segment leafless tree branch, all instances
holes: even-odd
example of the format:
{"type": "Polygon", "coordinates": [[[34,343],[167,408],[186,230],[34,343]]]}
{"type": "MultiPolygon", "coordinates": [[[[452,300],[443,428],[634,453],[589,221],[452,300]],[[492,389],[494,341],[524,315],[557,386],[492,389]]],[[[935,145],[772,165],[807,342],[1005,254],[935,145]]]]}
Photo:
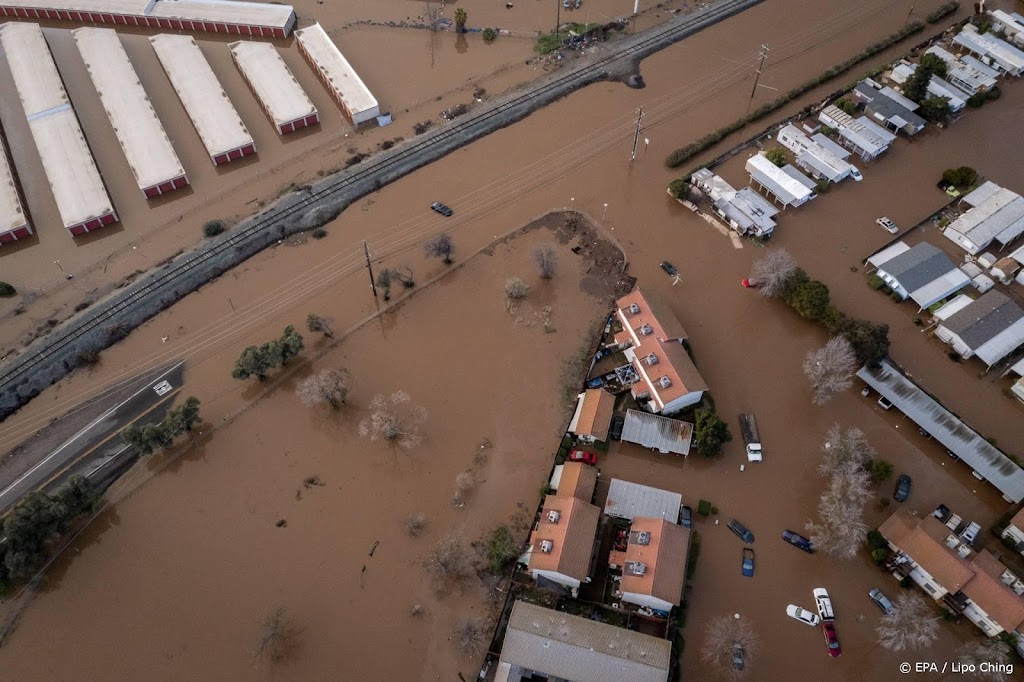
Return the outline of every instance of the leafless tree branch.
{"type": "Polygon", "coordinates": [[[852,378],[857,366],[856,356],[850,343],[842,335],[831,338],[823,347],[808,352],[803,364],[803,370],[814,391],[812,400],[815,405],[823,405],[830,401],[834,394],[848,390],[852,384],[852,378]]]}
{"type": "Polygon", "coordinates": [[[907,592],[896,597],[893,604],[893,612],[882,617],[876,631],[880,645],[892,651],[914,650],[930,646],[938,638],[939,618],[933,614],[930,608],[919,594],[907,592]]]}

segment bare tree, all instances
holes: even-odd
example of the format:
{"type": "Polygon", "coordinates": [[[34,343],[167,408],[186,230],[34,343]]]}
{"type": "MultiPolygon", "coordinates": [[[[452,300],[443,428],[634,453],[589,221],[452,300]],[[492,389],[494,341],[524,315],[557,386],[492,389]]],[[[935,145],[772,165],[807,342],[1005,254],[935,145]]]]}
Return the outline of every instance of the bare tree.
{"type": "Polygon", "coordinates": [[[797,271],[797,262],[785,248],[775,248],[768,250],[753,263],[750,278],[751,282],[759,287],[760,293],[764,296],[770,298],[778,296],[784,291],[787,284],[797,271]]]}
{"type": "Polygon", "coordinates": [[[453,640],[460,651],[465,655],[474,657],[480,655],[487,643],[486,638],[486,631],[484,623],[478,620],[472,619],[461,619],[456,626],[453,635],[453,640]]]}
{"type": "Polygon", "coordinates": [[[272,663],[277,663],[286,659],[290,654],[294,646],[296,636],[298,632],[284,608],[279,606],[269,613],[262,621],[254,654],[258,658],[266,658],[272,663]]]}
{"type": "Polygon", "coordinates": [[[830,401],[833,394],[845,391],[851,387],[853,374],[857,367],[857,359],[849,340],[842,336],[834,336],[822,347],[808,352],[803,364],[803,370],[814,391],[812,402],[816,405],[823,405],[830,401]]]}
{"type": "Polygon", "coordinates": [[[1004,682],[1010,678],[1006,670],[1011,661],[1007,646],[995,638],[983,642],[979,641],[967,644],[959,649],[958,662],[965,666],[974,665],[972,676],[991,682],[1004,682]],[[983,668],[982,663],[989,664],[983,668]]]}
{"type": "Polygon", "coordinates": [[[906,592],[896,597],[893,604],[893,613],[883,616],[876,630],[879,644],[892,651],[913,650],[930,646],[938,638],[939,618],[933,615],[932,611],[921,596],[915,593],[906,592]]]}
{"type": "Polygon", "coordinates": [[[450,533],[443,537],[427,556],[426,567],[435,580],[435,587],[439,592],[443,592],[452,584],[460,581],[470,573],[472,568],[470,559],[461,536],[455,533],[450,533]]]}
{"type": "Polygon", "coordinates": [[[426,515],[420,511],[419,513],[411,514],[406,517],[404,525],[406,531],[409,535],[414,537],[419,535],[426,523],[427,519],[426,515]]]}
{"type": "Polygon", "coordinates": [[[459,474],[456,478],[455,490],[452,501],[454,505],[461,507],[465,504],[466,498],[470,492],[474,489],[476,482],[475,478],[472,472],[467,470],[459,474]]]}
{"type": "Polygon", "coordinates": [[[421,428],[427,417],[426,409],[412,403],[409,395],[400,389],[389,396],[379,394],[370,402],[370,416],[360,422],[359,429],[361,435],[373,441],[383,439],[406,449],[416,448],[422,441],[421,428]]]}
{"type": "Polygon", "coordinates": [[[452,239],[446,232],[437,236],[424,244],[424,250],[427,257],[436,258],[441,258],[446,265],[450,265],[453,261],[454,245],[452,239]]]}
{"type": "Polygon", "coordinates": [[[557,266],[557,254],[555,248],[550,245],[540,245],[533,252],[533,260],[538,269],[540,276],[545,279],[552,279],[555,273],[557,266]]]}
{"type": "Polygon", "coordinates": [[[345,404],[350,388],[350,376],[347,370],[341,369],[324,369],[319,373],[311,376],[302,381],[299,385],[296,392],[302,402],[309,407],[325,403],[338,410],[345,404]]]}
{"type": "Polygon", "coordinates": [[[751,623],[747,620],[728,616],[720,616],[709,621],[705,629],[705,637],[700,651],[701,659],[717,672],[728,677],[735,679],[740,677],[749,670],[750,664],[759,647],[759,638],[751,623]],[[744,661],[743,670],[737,670],[733,663],[734,655],[740,652],[736,650],[741,650],[744,661]]]}
{"type": "Polygon", "coordinates": [[[528,295],[530,287],[521,278],[514,276],[506,280],[505,290],[506,296],[510,302],[524,298],[528,295]]]}
{"type": "Polygon", "coordinates": [[[834,473],[848,466],[854,468],[861,468],[869,461],[877,457],[877,453],[867,440],[864,432],[854,426],[843,431],[838,424],[834,424],[829,430],[822,448],[822,461],[818,468],[822,476],[830,476],[834,473]]]}
{"type": "Polygon", "coordinates": [[[310,332],[317,333],[322,333],[325,337],[332,338],[334,333],[330,326],[334,322],[329,318],[325,318],[310,312],[307,316],[307,327],[310,332]]]}
{"type": "Polygon", "coordinates": [[[835,424],[829,431],[822,449],[822,461],[818,471],[830,481],[818,500],[818,521],[809,521],[806,525],[811,541],[817,549],[841,560],[847,560],[854,557],[866,537],[867,526],[863,518],[865,504],[872,496],[870,475],[863,466],[875,453],[860,430],[852,428],[844,432],[835,424]]]}

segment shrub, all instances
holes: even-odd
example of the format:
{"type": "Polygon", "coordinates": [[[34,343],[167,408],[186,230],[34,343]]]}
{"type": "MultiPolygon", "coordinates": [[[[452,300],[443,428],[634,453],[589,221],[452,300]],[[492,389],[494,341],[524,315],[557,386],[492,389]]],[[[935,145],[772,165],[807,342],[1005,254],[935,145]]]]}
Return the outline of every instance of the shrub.
{"type": "Polygon", "coordinates": [[[931,24],[935,24],[944,18],[956,12],[959,8],[959,2],[955,1],[945,3],[937,8],[926,16],[926,21],[931,24]]]}
{"type": "Polygon", "coordinates": [[[963,166],[956,168],[950,168],[945,170],[942,175],[942,180],[945,184],[949,184],[957,186],[967,186],[973,183],[977,179],[978,173],[974,168],[967,166],[963,166]]]}
{"type": "Polygon", "coordinates": [[[701,407],[695,411],[695,444],[697,452],[706,457],[713,457],[719,455],[724,444],[732,440],[732,436],[727,423],[721,420],[713,410],[701,407]]]}
{"type": "Polygon", "coordinates": [[[999,533],[1002,541],[1005,546],[1010,549],[1016,549],[1017,544],[1017,540],[1011,536],[1002,536],[1000,531],[999,533]]]}
{"type": "Polygon", "coordinates": [[[872,559],[876,565],[882,564],[885,560],[889,551],[885,549],[876,549],[871,552],[872,559]]]}
{"type": "Polygon", "coordinates": [[[878,324],[863,320],[850,320],[846,328],[842,332],[853,348],[860,363],[870,365],[875,365],[888,354],[890,342],[888,336],[888,325],[878,324]]]}
{"type": "Polygon", "coordinates": [[[709,516],[713,507],[711,503],[712,502],[702,499],[698,501],[697,513],[703,516],[709,516]]]}
{"type": "Polygon", "coordinates": [[[786,165],[789,161],[787,151],[779,146],[765,151],[765,157],[775,165],[780,168],[786,165]]]}
{"type": "Polygon", "coordinates": [[[489,27],[483,30],[482,35],[484,42],[491,42],[496,39],[498,35],[497,31],[493,28],[489,27]]]}
{"type": "Polygon", "coordinates": [[[867,533],[867,541],[869,546],[872,550],[879,549],[884,549],[888,548],[888,543],[884,536],[877,530],[872,530],[867,533]]]}
{"type": "Polygon", "coordinates": [[[315,239],[322,239],[327,236],[327,232],[322,228],[317,228],[312,231],[311,236],[315,239]]]}
{"type": "Polygon", "coordinates": [[[888,461],[880,459],[872,459],[865,466],[875,483],[880,483],[891,478],[894,471],[894,466],[888,461]]]}
{"type": "Polygon", "coordinates": [[[564,464],[566,458],[566,454],[560,451],[555,455],[555,464],[558,465],[564,464]]]}
{"type": "Polygon", "coordinates": [[[876,290],[880,289],[885,286],[885,282],[879,275],[873,275],[869,278],[868,283],[870,287],[876,290]]]}
{"type": "Polygon", "coordinates": [[[835,106],[845,113],[852,116],[856,113],[856,106],[848,97],[843,97],[834,103],[835,106]]]}
{"type": "Polygon", "coordinates": [[[900,582],[901,588],[907,589],[911,588],[914,584],[913,579],[908,575],[903,578],[900,582]]]}
{"type": "Polygon", "coordinates": [[[90,366],[98,363],[100,359],[100,353],[95,350],[85,350],[78,353],[77,358],[77,364],[80,365],[90,366]]]}
{"type": "Polygon", "coordinates": [[[879,507],[883,510],[889,507],[892,501],[887,497],[880,497],[879,500],[879,507]]]}
{"type": "Polygon", "coordinates": [[[985,98],[989,101],[993,101],[999,99],[1001,95],[1001,89],[997,86],[995,86],[989,90],[985,94],[985,98]]]}
{"type": "Polygon", "coordinates": [[[821,319],[821,322],[832,335],[842,334],[848,328],[850,321],[844,313],[835,306],[829,305],[821,319]]]}
{"type": "Polygon", "coordinates": [[[788,302],[802,317],[813,320],[819,320],[824,316],[829,305],[829,291],[826,285],[816,280],[811,280],[798,286],[794,291],[788,302]]]}
{"type": "Polygon", "coordinates": [[[519,547],[510,529],[503,525],[495,529],[490,535],[487,546],[488,570],[494,574],[501,574],[508,563],[519,556],[519,547]]]}
{"type": "Polygon", "coordinates": [[[691,194],[692,186],[689,182],[689,176],[678,178],[669,183],[668,188],[673,197],[679,200],[687,200],[691,194]]]}
{"type": "Polygon", "coordinates": [[[697,560],[701,545],[701,538],[699,532],[695,530],[691,532],[690,541],[690,545],[687,559],[686,574],[687,581],[692,579],[696,569],[697,560]]]}
{"type": "Polygon", "coordinates": [[[528,295],[530,287],[520,277],[511,277],[506,281],[505,290],[506,297],[511,301],[525,298],[528,295]]]}
{"type": "Polygon", "coordinates": [[[206,222],[203,226],[203,235],[207,238],[212,238],[224,232],[226,228],[225,224],[222,220],[214,219],[206,222]]]}
{"type": "Polygon", "coordinates": [[[980,108],[987,100],[987,99],[984,93],[979,93],[969,97],[966,101],[967,105],[972,108],[980,108]]]}
{"type": "Polygon", "coordinates": [[[16,288],[12,285],[6,282],[0,281],[0,297],[6,298],[15,296],[17,292],[16,288]]]}

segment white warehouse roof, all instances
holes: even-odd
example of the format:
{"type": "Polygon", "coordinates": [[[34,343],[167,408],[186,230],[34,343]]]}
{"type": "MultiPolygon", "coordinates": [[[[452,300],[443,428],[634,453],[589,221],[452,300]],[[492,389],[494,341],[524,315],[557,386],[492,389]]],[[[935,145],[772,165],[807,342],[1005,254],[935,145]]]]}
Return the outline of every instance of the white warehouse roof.
{"type": "Polygon", "coordinates": [[[315,24],[309,27],[296,31],[295,35],[303,50],[319,70],[333,92],[334,96],[341,101],[356,124],[379,114],[378,102],[365,84],[320,24],[315,24]]]}
{"type": "Polygon", "coordinates": [[[72,35],[131,169],[141,190],[174,180],[185,175],[183,167],[114,29],[100,28],[80,28],[73,31],[72,35]]]}
{"type": "Polygon", "coordinates": [[[211,157],[254,144],[253,140],[193,37],[182,35],[162,34],[151,37],[150,41],[171,83],[211,157]]]}
{"type": "Polygon", "coordinates": [[[68,97],[41,29],[37,24],[11,22],[0,28],[0,39],[41,160],[64,226],[70,228],[94,219],[113,214],[114,209],[79,123],[68,97]]]}
{"type": "Polygon", "coordinates": [[[230,0],[3,0],[2,6],[18,8],[114,14],[126,16],[163,18],[191,21],[280,28],[287,34],[295,20],[293,7],[287,5],[258,2],[242,2],[230,0]]]}
{"type": "Polygon", "coordinates": [[[0,139],[0,235],[24,227],[27,223],[27,218],[18,192],[13,170],[8,161],[8,155],[2,139],[0,139]]]}
{"type": "Polygon", "coordinates": [[[317,110],[274,46],[270,43],[250,41],[240,41],[228,45],[236,64],[275,124],[279,126],[316,114],[317,110]]]}

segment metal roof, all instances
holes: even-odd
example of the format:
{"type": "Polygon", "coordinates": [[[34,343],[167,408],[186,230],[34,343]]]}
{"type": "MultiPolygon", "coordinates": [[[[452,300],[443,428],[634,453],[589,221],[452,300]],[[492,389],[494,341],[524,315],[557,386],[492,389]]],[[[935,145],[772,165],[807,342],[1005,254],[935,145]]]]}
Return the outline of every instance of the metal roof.
{"type": "Polygon", "coordinates": [[[208,152],[211,157],[254,144],[253,140],[194,38],[186,35],[160,34],[149,39],[174,89],[208,152]]]}
{"type": "Polygon", "coordinates": [[[816,133],[809,139],[813,142],[840,159],[844,160],[848,160],[851,155],[850,151],[838,144],[830,138],[822,133],[816,133]]]}
{"type": "Polygon", "coordinates": [[[931,281],[910,292],[910,296],[922,309],[930,306],[944,299],[962,289],[970,283],[971,279],[958,268],[954,268],[931,281]]]}
{"type": "Polygon", "coordinates": [[[636,517],[660,518],[677,523],[682,501],[681,494],[663,490],[619,479],[612,479],[603,513],[608,515],[631,520],[636,517]]]}
{"type": "MultiPolygon", "coordinates": [[[[671,642],[641,633],[517,600],[512,609],[499,660],[508,666],[537,672],[557,679],[596,682],[665,682],[668,678],[671,655],[671,642]]],[[[519,680],[518,674],[507,678],[519,680]]]]}
{"type": "Polygon", "coordinates": [[[764,233],[771,233],[776,225],[773,217],[778,214],[779,210],[751,188],[746,187],[714,201],[714,206],[722,212],[727,219],[735,223],[741,231],[745,231],[752,228],[756,228],[764,233]]]}
{"type": "Polygon", "coordinates": [[[1012,241],[1024,231],[1024,198],[1009,189],[1000,188],[983,201],[966,212],[949,225],[946,230],[964,235],[979,249],[983,248],[995,238],[1005,245],[1012,241]]]}
{"type": "Polygon", "coordinates": [[[8,155],[2,139],[0,139],[0,234],[12,231],[27,225],[27,218],[19,195],[13,170],[8,161],[8,155]]]}
{"type": "Polygon", "coordinates": [[[620,440],[638,444],[644,447],[656,449],[660,452],[688,455],[693,431],[693,424],[638,410],[629,409],[626,415],[620,440]]]}
{"type": "Polygon", "coordinates": [[[1024,335],[1017,339],[1016,329],[1024,318],[1024,310],[1015,302],[998,290],[990,290],[972,303],[945,320],[942,325],[945,329],[959,337],[973,352],[990,365],[996,362],[1013,350],[1024,341],[1024,335]],[[994,341],[997,345],[991,346],[994,341]]]}
{"type": "Polygon", "coordinates": [[[967,425],[885,361],[876,368],[863,367],[856,373],[859,377],[893,404],[899,410],[970,466],[998,489],[1008,498],[1016,502],[1024,501],[1024,471],[967,425]]]}
{"type": "Polygon", "coordinates": [[[867,259],[867,262],[877,268],[897,256],[907,251],[911,248],[902,241],[898,241],[874,254],[867,259]]]}
{"type": "Polygon", "coordinates": [[[103,13],[142,17],[149,16],[161,18],[225,23],[283,29],[287,31],[294,22],[294,11],[292,7],[274,2],[245,2],[230,0],[4,0],[3,5],[13,7],[103,13]]]}
{"type": "Polygon", "coordinates": [[[72,31],[72,36],[127,160],[141,190],[149,188],[185,175],[184,169],[114,29],[100,28],[81,28],[72,31]]]}
{"type": "Polygon", "coordinates": [[[113,212],[113,207],[78,120],[72,107],[39,24],[12,22],[0,27],[0,39],[41,160],[64,226],[69,227],[113,212]]]}
{"type": "Polygon", "coordinates": [[[924,128],[926,121],[901,103],[889,97],[884,93],[874,88],[862,81],[854,89],[855,95],[866,102],[867,108],[876,113],[884,119],[892,122],[899,127],[909,124],[917,131],[924,128]]]}
{"type": "Polygon", "coordinates": [[[746,167],[752,178],[777,197],[785,205],[804,202],[808,200],[813,192],[802,183],[767,159],[762,152],[747,158],[746,167]]]}
{"type": "Polygon", "coordinates": [[[236,64],[275,124],[279,126],[316,114],[317,110],[275,47],[271,43],[251,41],[238,41],[228,46],[236,64]]]}
{"type": "Polygon", "coordinates": [[[1000,67],[1015,74],[1020,74],[1024,67],[1024,52],[1001,40],[988,33],[981,35],[973,25],[967,24],[962,31],[953,38],[954,42],[977,54],[987,56],[997,63],[1000,67]]]}
{"type": "Polygon", "coordinates": [[[919,107],[919,105],[901,94],[891,87],[887,86],[883,86],[878,92],[912,112],[916,111],[919,107]]]}
{"type": "Polygon", "coordinates": [[[846,139],[857,148],[863,150],[870,156],[874,156],[885,150],[895,140],[895,136],[863,116],[855,119],[833,105],[830,105],[819,113],[819,118],[825,123],[837,128],[841,137],[846,139]]]}
{"type": "MultiPolygon", "coordinates": [[[[947,77],[954,81],[958,81],[975,93],[980,90],[994,87],[998,83],[993,70],[987,68],[983,71],[968,63],[966,59],[960,59],[936,44],[926,49],[926,54],[932,54],[943,60],[947,65],[947,77]]],[[[978,61],[971,56],[971,60],[978,61]]]]}
{"type": "Polygon", "coordinates": [[[961,201],[973,207],[979,206],[993,196],[1003,188],[991,181],[986,181],[982,185],[962,197],[961,201]]]}
{"type": "Polygon", "coordinates": [[[318,24],[296,31],[295,36],[313,62],[320,68],[332,87],[354,116],[364,112],[369,112],[378,108],[378,102],[365,84],[320,24],[318,24]]]}
{"type": "Polygon", "coordinates": [[[913,292],[949,272],[956,270],[956,266],[945,253],[930,243],[923,242],[881,264],[879,268],[895,278],[903,288],[909,292],[913,292]]]}

